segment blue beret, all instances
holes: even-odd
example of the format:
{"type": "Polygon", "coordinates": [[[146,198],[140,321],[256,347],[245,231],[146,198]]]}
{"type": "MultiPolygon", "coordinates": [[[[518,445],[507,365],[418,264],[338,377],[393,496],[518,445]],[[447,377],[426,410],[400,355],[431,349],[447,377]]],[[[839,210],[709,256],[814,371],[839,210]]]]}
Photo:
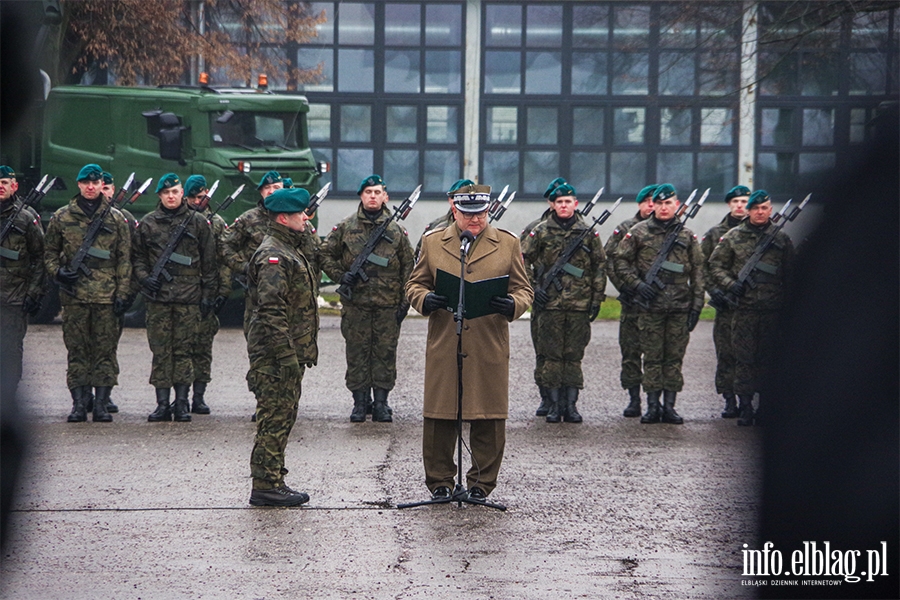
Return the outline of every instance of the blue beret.
{"type": "Polygon", "coordinates": [[[453,195],[458,189],[464,186],[471,186],[476,184],[468,179],[459,179],[448,189],[447,194],[449,196],[453,195]]]}
{"type": "Polygon", "coordinates": [[[310,198],[309,192],[303,188],[278,189],[264,199],[264,207],[271,212],[278,214],[281,213],[297,213],[303,211],[309,206],[310,198]]]}
{"type": "Polygon", "coordinates": [[[565,179],[561,177],[557,177],[557,178],[550,182],[546,190],[542,196],[549,199],[552,192],[559,186],[566,183],[565,179]]]}
{"type": "Polygon", "coordinates": [[[358,189],[357,194],[360,195],[366,187],[381,185],[386,187],[384,182],[381,176],[377,174],[373,174],[362,180],[360,184],[358,189]]]}
{"type": "Polygon", "coordinates": [[[556,199],[560,197],[567,196],[575,196],[576,192],[573,186],[567,183],[563,183],[551,191],[548,199],[552,202],[556,199]]]}
{"type": "Polygon", "coordinates": [[[637,203],[641,203],[649,196],[652,198],[658,187],[658,184],[651,184],[641,189],[637,195],[635,199],[637,203]]]}
{"type": "Polygon", "coordinates": [[[276,170],[271,170],[266,173],[261,179],[257,187],[257,190],[261,190],[264,186],[284,181],[282,177],[276,170]]]}
{"type": "Polygon", "coordinates": [[[173,173],[168,173],[160,178],[156,191],[157,194],[163,190],[181,184],[179,177],[173,173]]]}
{"type": "Polygon", "coordinates": [[[204,189],[208,189],[208,185],[206,179],[201,175],[192,175],[186,179],[184,184],[185,196],[196,196],[204,189]]]}
{"type": "Polygon", "coordinates": [[[0,165],[0,178],[16,178],[16,174],[12,168],[6,165],[0,165]]]}
{"type": "Polygon", "coordinates": [[[486,185],[473,185],[475,184],[461,187],[453,193],[452,199],[454,206],[459,210],[465,213],[479,213],[488,209],[490,205],[491,201],[490,195],[491,191],[491,187],[486,185]]]}
{"type": "Polygon", "coordinates": [[[757,204],[761,204],[765,202],[770,200],[768,193],[764,190],[757,190],[751,194],[749,199],[746,205],[746,209],[750,209],[753,205],[757,204]]]}
{"type": "Polygon", "coordinates": [[[284,188],[288,189],[293,187],[293,182],[292,178],[285,177],[282,179],[283,187],[284,188]]]}
{"type": "Polygon", "coordinates": [[[677,195],[676,189],[673,185],[668,183],[659,184],[653,195],[653,201],[656,202],[668,199],[677,195]]]}
{"type": "Polygon", "coordinates": [[[86,164],[79,172],[76,181],[82,181],[86,180],[91,181],[101,181],[103,172],[99,165],[95,164],[86,164]]]}
{"type": "Polygon", "coordinates": [[[743,196],[748,196],[751,194],[751,190],[747,187],[742,185],[737,185],[730,190],[725,196],[725,202],[729,202],[732,198],[743,196]]]}

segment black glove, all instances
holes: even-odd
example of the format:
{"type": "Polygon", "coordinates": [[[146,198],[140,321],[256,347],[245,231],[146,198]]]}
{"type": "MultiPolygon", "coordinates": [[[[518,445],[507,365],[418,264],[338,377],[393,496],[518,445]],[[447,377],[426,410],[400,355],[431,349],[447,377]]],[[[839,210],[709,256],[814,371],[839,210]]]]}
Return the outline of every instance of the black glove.
{"type": "Polygon", "coordinates": [[[429,292],[424,298],[423,307],[425,314],[428,314],[438,310],[447,308],[448,300],[447,296],[438,295],[433,292],[429,292]]]}
{"type": "Polygon", "coordinates": [[[713,303],[721,305],[726,302],[725,295],[720,289],[716,288],[709,292],[710,297],[713,303]]]}
{"type": "Polygon", "coordinates": [[[130,307],[133,300],[125,299],[120,298],[116,297],[113,303],[113,312],[116,317],[120,317],[125,314],[130,307]]]}
{"type": "Polygon", "coordinates": [[[213,311],[218,315],[221,310],[227,302],[227,296],[219,296],[215,299],[213,307],[213,311]]]}
{"type": "Polygon", "coordinates": [[[208,317],[213,310],[214,306],[214,301],[204,299],[199,303],[201,318],[206,319],[204,318],[208,317]]]}
{"type": "Polygon", "coordinates": [[[550,299],[549,294],[544,290],[539,288],[535,290],[534,295],[533,305],[539,309],[542,309],[548,303],[550,299]]]}
{"type": "Polygon", "coordinates": [[[72,270],[67,267],[59,267],[56,274],[57,281],[68,286],[74,286],[79,278],[78,272],[72,270]]]}
{"type": "Polygon", "coordinates": [[[644,282],[640,281],[637,285],[635,289],[635,293],[640,296],[645,300],[649,302],[653,300],[657,295],[658,291],[655,287],[644,282]]]}
{"type": "Polygon", "coordinates": [[[358,276],[353,275],[348,271],[341,276],[339,284],[348,287],[352,287],[356,284],[358,280],[358,276]]]}
{"type": "Polygon", "coordinates": [[[41,309],[42,303],[42,297],[33,298],[29,296],[25,296],[22,307],[24,312],[31,316],[35,316],[41,309]]]}
{"type": "Polygon", "coordinates": [[[592,304],[590,308],[589,313],[589,319],[592,323],[596,319],[599,313],[600,309],[600,305],[596,304],[592,304]]]}
{"type": "Polygon", "coordinates": [[[729,288],[729,292],[735,297],[740,297],[744,295],[745,289],[745,285],[739,281],[735,281],[729,288]]]}
{"type": "Polygon", "coordinates": [[[161,287],[161,283],[159,279],[153,278],[148,276],[141,281],[142,286],[149,292],[155,295],[160,291],[161,287]]]}
{"type": "Polygon", "coordinates": [[[399,326],[408,314],[409,308],[409,304],[404,306],[399,306],[395,314],[396,321],[399,326]]]}
{"type": "Polygon", "coordinates": [[[515,302],[510,296],[493,296],[489,301],[490,306],[500,314],[510,319],[514,316],[515,310],[515,302]]]}
{"type": "Polygon", "coordinates": [[[695,310],[691,310],[688,314],[687,321],[687,326],[689,332],[693,331],[697,324],[700,316],[700,312],[695,310]]]}

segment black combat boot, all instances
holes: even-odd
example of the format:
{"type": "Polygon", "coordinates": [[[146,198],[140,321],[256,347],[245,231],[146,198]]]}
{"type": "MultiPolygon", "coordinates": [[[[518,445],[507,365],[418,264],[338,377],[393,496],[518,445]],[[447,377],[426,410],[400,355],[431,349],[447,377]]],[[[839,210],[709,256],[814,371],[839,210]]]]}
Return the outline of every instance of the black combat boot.
{"type": "Polygon", "coordinates": [[[366,388],[366,414],[369,415],[373,414],[374,404],[371,388],[366,388]]]}
{"type": "Polygon", "coordinates": [[[192,419],[190,412],[190,406],[189,397],[191,386],[188,384],[174,384],[175,396],[173,410],[173,419],[177,422],[190,422],[192,419]]]}
{"type": "Polygon", "coordinates": [[[664,404],[662,416],[662,422],[672,424],[683,424],[683,419],[675,410],[675,405],[677,392],[668,390],[664,390],[663,393],[664,404]]]}
{"type": "Polygon", "coordinates": [[[739,395],[739,416],[737,420],[737,426],[752,426],[754,421],[754,413],[752,403],[752,395],[739,395]]]}
{"type": "Polygon", "coordinates": [[[106,404],[106,408],[108,413],[118,413],[119,411],[118,407],[113,401],[110,396],[107,400],[106,404]]]}
{"type": "Polygon", "coordinates": [[[369,392],[367,388],[361,390],[356,390],[352,391],[352,394],[354,402],[354,406],[350,416],[350,422],[366,422],[366,406],[369,392]]]}
{"type": "Polygon", "coordinates": [[[550,410],[551,404],[549,397],[548,388],[539,385],[539,392],[541,400],[541,403],[536,411],[535,416],[546,416],[550,410]]]}
{"type": "Polygon", "coordinates": [[[563,418],[564,422],[573,423],[580,423],[584,420],[577,409],[576,405],[579,394],[579,389],[575,387],[566,387],[565,390],[566,397],[565,402],[565,406],[566,406],[563,418]]]}
{"type": "Polygon", "coordinates": [[[204,401],[204,395],[206,390],[207,384],[206,382],[196,381],[193,384],[193,396],[191,410],[192,413],[205,415],[210,414],[210,410],[208,406],[204,401]]]}
{"type": "Polygon", "coordinates": [[[659,423],[661,418],[661,412],[659,400],[660,398],[660,391],[647,391],[647,412],[641,417],[640,422],[645,424],[652,423],[659,423]]]}
{"type": "Polygon", "coordinates": [[[562,394],[562,388],[548,388],[547,391],[549,399],[550,407],[545,420],[550,423],[558,423],[562,420],[562,416],[565,408],[564,401],[561,396],[562,394]]]}
{"type": "Polygon", "coordinates": [[[109,396],[111,392],[112,387],[106,386],[95,388],[95,399],[92,414],[92,418],[93,422],[112,422],[113,418],[109,413],[107,408],[109,396]]]}
{"type": "Polygon", "coordinates": [[[388,404],[388,390],[378,388],[374,388],[374,401],[372,419],[375,422],[392,422],[392,412],[388,404]]]}
{"type": "Polygon", "coordinates": [[[148,421],[151,422],[172,421],[172,414],[169,400],[170,396],[170,388],[156,388],[157,409],[148,416],[148,421]]]}
{"type": "Polygon", "coordinates": [[[727,392],[723,394],[725,401],[725,407],[721,415],[722,418],[730,419],[737,418],[739,415],[735,394],[731,392],[727,392]]]}
{"type": "Polygon", "coordinates": [[[85,411],[89,413],[93,411],[94,399],[93,390],[93,386],[85,386],[84,399],[85,411]]]}
{"type": "Polygon", "coordinates": [[[641,403],[640,386],[635,386],[637,387],[628,388],[628,392],[630,397],[630,401],[623,413],[623,417],[637,417],[641,416],[641,403]]]}
{"type": "Polygon", "coordinates": [[[87,420],[84,392],[85,386],[77,386],[70,389],[70,391],[73,401],[73,408],[67,419],[68,422],[83,422],[87,420]]]}

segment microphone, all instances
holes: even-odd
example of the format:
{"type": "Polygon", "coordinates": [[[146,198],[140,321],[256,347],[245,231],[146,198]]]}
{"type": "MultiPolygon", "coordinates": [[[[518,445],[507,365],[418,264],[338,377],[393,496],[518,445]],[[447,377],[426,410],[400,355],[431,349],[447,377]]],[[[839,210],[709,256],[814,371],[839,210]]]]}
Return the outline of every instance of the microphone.
{"type": "Polygon", "coordinates": [[[460,233],[461,244],[460,249],[461,253],[467,255],[469,248],[475,237],[471,231],[465,230],[460,233]]]}

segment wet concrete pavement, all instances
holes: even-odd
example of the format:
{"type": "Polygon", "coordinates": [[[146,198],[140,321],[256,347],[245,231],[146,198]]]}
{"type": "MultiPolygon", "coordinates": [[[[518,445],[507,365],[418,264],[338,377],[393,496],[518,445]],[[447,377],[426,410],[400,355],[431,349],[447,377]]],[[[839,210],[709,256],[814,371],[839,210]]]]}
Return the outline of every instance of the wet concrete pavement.
{"type": "Polygon", "coordinates": [[[215,342],[213,380],[206,395],[213,414],[195,417],[192,423],[147,423],[156,400],[149,384],[150,353],[144,330],[126,329],[118,352],[122,374],[112,396],[121,408],[112,424],[65,423],[71,403],[64,385],[65,353],[59,325],[31,326],[26,341],[27,363],[22,387],[32,432],[29,470],[20,481],[9,544],[0,569],[0,597],[53,599],[200,598],[445,598],[459,593],[471,598],[749,598],[753,589],[741,585],[741,546],[758,547],[755,531],[759,494],[760,431],[718,418],[722,406],[713,386],[714,362],[710,322],[700,322],[692,337],[685,363],[686,386],[677,403],[686,425],[646,425],[620,416],[627,399],[618,382],[617,322],[596,322],[584,364],[587,385],[579,403],[584,424],[550,424],[532,414],[539,400],[532,379],[533,353],[526,319],[511,324],[511,412],[507,430],[507,449],[497,489],[490,499],[508,505],[508,512],[457,504],[397,510],[395,504],[428,498],[421,463],[421,415],[426,319],[411,317],[404,323],[399,351],[397,387],[391,395],[394,424],[350,424],[351,399],[343,385],[344,357],[338,317],[322,317],[319,366],[306,372],[299,418],[287,450],[288,484],[311,495],[310,505],[300,509],[250,508],[249,456],[255,429],[249,418],[255,403],[246,388],[247,353],[240,329],[222,329],[215,342]]]}

